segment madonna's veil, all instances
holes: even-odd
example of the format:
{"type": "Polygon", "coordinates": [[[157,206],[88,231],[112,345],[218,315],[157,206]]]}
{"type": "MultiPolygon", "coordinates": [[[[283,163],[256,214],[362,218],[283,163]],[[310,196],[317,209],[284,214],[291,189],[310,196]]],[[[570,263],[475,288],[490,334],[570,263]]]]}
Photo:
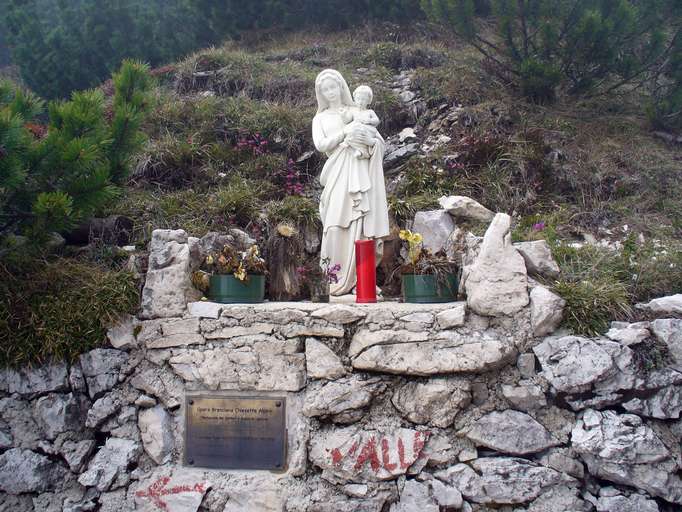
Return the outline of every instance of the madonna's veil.
{"type": "Polygon", "coordinates": [[[338,71],[331,69],[326,69],[318,74],[315,83],[315,89],[318,106],[317,113],[320,113],[329,108],[328,102],[323,96],[320,89],[322,82],[326,79],[330,78],[334,80],[339,84],[341,92],[341,100],[342,104],[350,107],[355,106],[348,86],[344,78],[338,71]]]}

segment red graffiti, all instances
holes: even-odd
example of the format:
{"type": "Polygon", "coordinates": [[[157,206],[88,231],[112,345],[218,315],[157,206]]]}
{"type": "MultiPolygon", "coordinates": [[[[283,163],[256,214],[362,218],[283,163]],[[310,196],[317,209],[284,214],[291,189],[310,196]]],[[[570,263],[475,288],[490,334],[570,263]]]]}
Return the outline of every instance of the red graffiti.
{"type": "Polygon", "coordinates": [[[203,483],[197,483],[193,486],[187,485],[180,485],[169,488],[166,487],[171,478],[169,477],[162,477],[150,485],[146,491],[137,491],[135,496],[143,498],[150,498],[153,504],[160,510],[168,510],[168,504],[160,498],[164,497],[189,492],[194,492],[203,493],[205,489],[203,483]]]}
{"type": "Polygon", "coordinates": [[[381,466],[378,455],[376,449],[376,444],[375,439],[373,436],[363,447],[359,455],[356,460],[356,463],[353,469],[357,470],[361,469],[369,459],[372,470],[376,473],[379,470],[381,466]]]}
{"type": "Polygon", "coordinates": [[[419,458],[424,456],[423,448],[431,433],[430,431],[426,431],[422,433],[418,432],[415,435],[413,442],[413,453],[419,454],[419,458]],[[423,438],[419,435],[423,433],[423,438]]]}
{"type": "MultiPolygon", "coordinates": [[[[398,467],[402,470],[406,469],[412,464],[406,459],[405,448],[405,444],[402,438],[398,437],[397,442],[397,462],[391,462],[392,454],[395,461],[395,452],[391,453],[389,439],[383,437],[377,445],[376,438],[372,437],[362,446],[359,454],[355,460],[354,468],[356,471],[360,470],[369,462],[372,471],[376,473],[382,468],[392,473],[398,467]],[[381,459],[379,455],[378,447],[381,451],[381,459]]],[[[411,446],[413,455],[417,457],[422,456],[423,449],[431,432],[416,432],[411,446]]],[[[350,458],[354,458],[359,446],[356,441],[344,456],[340,448],[335,448],[331,450],[331,458],[334,465],[340,465],[344,459],[350,458]]]]}
{"type": "Polygon", "coordinates": [[[404,444],[401,438],[398,438],[398,443],[397,441],[398,448],[398,452],[400,467],[401,469],[405,469],[409,467],[409,464],[405,462],[405,451],[404,444]]]}
{"type": "Polygon", "coordinates": [[[396,467],[396,463],[390,463],[389,445],[388,440],[384,438],[381,442],[382,450],[382,457],[383,467],[389,471],[393,471],[396,467]]]}

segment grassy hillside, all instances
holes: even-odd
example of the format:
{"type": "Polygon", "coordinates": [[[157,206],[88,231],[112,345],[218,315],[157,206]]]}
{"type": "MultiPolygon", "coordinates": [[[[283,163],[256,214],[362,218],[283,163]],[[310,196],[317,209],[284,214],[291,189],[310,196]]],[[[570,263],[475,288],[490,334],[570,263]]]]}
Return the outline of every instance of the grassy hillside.
{"type": "MultiPolygon", "coordinates": [[[[315,112],[314,79],[320,70],[334,66],[352,86],[369,83],[376,93],[373,107],[383,121],[380,130],[393,146],[401,129],[414,125],[418,140],[428,148],[386,171],[392,222],[398,230],[419,210],[437,208],[437,198],[444,194],[468,195],[491,209],[513,215],[515,240],[548,239],[562,268],[561,277],[547,284],[568,300],[566,325],[582,333],[602,332],[611,319],[633,317],[632,304],[652,297],[682,291],[682,200],[682,150],[655,136],[642,112],[643,98],[636,92],[584,100],[562,95],[554,105],[534,105],[523,100],[470,46],[419,27],[406,31],[393,26],[376,26],[350,32],[266,35],[205,50],[155,72],[159,80],[154,111],[144,127],[149,141],[136,159],[136,169],[124,193],[101,214],[121,214],[134,219],[135,244],[142,248],[155,228],[181,228],[196,236],[234,226],[245,229],[263,245],[279,222],[287,222],[308,233],[320,230],[317,209],[320,187],[316,178],[324,161],[314,152],[309,128],[315,112]],[[409,90],[422,100],[416,107],[399,99],[409,75],[409,90]]],[[[388,292],[397,290],[387,277],[397,261],[388,262],[379,279],[388,292]]],[[[98,264],[113,258],[97,248],[94,258],[98,264]]],[[[485,226],[468,226],[479,235],[485,226]]],[[[315,256],[301,253],[300,263],[315,256]]]]}
{"type": "Polygon", "coordinates": [[[436,207],[440,194],[469,195],[492,209],[512,214],[516,221],[515,239],[550,238],[566,271],[565,281],[555,286],[570,300],[610,298],[620,304],[607,314],[627,311],[627,303],[678,290],[682,284],[677,251],[682,225],[680,148],[655,137],[642,112],[642,98],[636,92],[582,100],[566,96],[551,105],[529,104],[490,71],[489,64],[467,45],[418,28],[409,33],[387,26],[329,35],[310,33],[259,39],[202,51],[167,69],[157,93],[158,107],[146,127],[150,139],[127,195],[114,209],[136,219],[141,242],[152,227],[181,227],[196,235],[234,224],[262,237],[277,222],[315,223],[319,186],[316,179],[323,161],[311,153],[310,122],[315,110],[314,77],[325,67],[337,67],[351,84],[370,83],[375,89],[375,109],[383,121],[380,129],[387,139],[414,122],[421,143],[429,136],[446,135],[451,141],[386,172],[395,223],[404,224],[416,210],[436,207]],[[397,75],[408,70],[412,75],[411,90],[424,99],[427,108],[416,114],[402,104],[394,89],[397,75]],[[455,123],[442,122],[442,112],[451,113],[456,110],[455,123]],[[602,250],[606,246],[625,248],[625,252],[602,250]],[[598,288],[584,290],[586,278],[598,288]],[[567,242],[587,242],[578,250],[567,242]]]}

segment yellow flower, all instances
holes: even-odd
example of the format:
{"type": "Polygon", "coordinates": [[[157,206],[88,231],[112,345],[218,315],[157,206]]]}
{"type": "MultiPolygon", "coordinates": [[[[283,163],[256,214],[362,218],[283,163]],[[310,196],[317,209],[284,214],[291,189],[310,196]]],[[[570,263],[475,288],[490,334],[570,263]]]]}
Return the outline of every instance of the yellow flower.
{"type": "Polygon", "coordinates": [[[410,241],[410,242],[414,244],[418,244],[422,242],[423,240],[423,238],[421,234],[417,233],[413,233],[411,238],[410,241]]]}
{"type": "Polygon", "coordinates": [[[210,255],[209,254],[206,258],[206,264],[208,265],[212,265],[214,261],[212,256],[210,255]]]}
{"type": "Polygon", "coordinates": [[[399,234],[399,238],[403,240],[409,240],[411,233],[409,230],[400,230],[399,234]]]}
{"type": "Polygon", "coordinates": [[[241,281],[243,281],[246,279],[247,275],[246,269],[240,264],[236,271],[234,273],[235,278],[236,278],[241,281]]]}

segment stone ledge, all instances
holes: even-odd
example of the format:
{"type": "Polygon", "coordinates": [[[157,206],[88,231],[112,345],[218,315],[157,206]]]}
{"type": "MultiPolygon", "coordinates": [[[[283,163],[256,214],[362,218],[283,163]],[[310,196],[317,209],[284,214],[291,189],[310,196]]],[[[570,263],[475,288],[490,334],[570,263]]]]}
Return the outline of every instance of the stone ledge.
{"type": "Polygon", "coordinates": [[[366,314],[371,311],[386,311],[403,315],[422,312],[439,312],[461,306],[466,307],[466,301],[427,304],[405,303],[394,301],[388,301],[370,304],[344,303],[315,303],[303,301],[297,302],[265,302],[257,304],[224,304],[207,301],[189,302],[188,307],[189,316],[204,318],[217,318],[221,316],[229,316],[233,313],[243,314],[245,312],[270,312],[288,310],[294,310],[311,313],[326,309],[335,310],[349,308],[366,314]],[[220,311],[222,315],[216,315],[216,311],[220,311]]]}

